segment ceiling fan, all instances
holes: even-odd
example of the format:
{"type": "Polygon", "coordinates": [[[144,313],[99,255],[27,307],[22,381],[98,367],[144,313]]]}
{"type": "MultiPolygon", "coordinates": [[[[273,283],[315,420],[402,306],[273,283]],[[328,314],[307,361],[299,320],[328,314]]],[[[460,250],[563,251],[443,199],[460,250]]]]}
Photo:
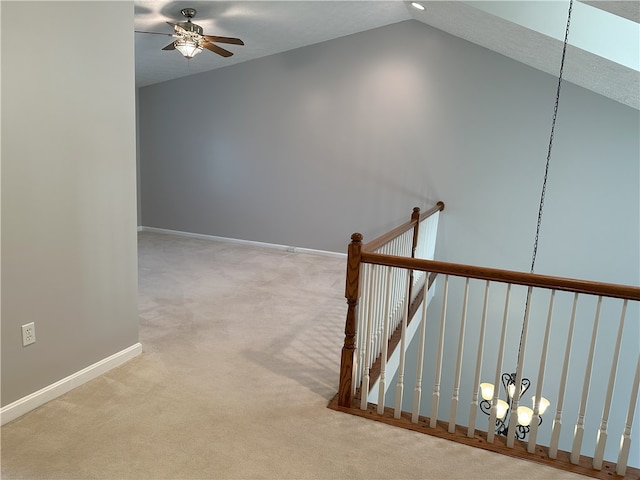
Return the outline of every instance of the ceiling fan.
{"type": "Polygon", "coordinates": [[[222,43],[238,45],[244,45],[244,42],[238,38],[204,35],[201,27],[190,20],[194,18],[197,12],[192,8],[185,8],[180,11],[187,21],[177,23],[165,22],[174,28],[174,34],[167,33],[136,31],[136,33],[143,33],[172,36],[176,39],[161,50],[178,50],[182,55],[188,59],[192,58],[205,49],[215,53],[224,57],[231,57],[233,53],[214,44],[217,43],[222,43]]]}

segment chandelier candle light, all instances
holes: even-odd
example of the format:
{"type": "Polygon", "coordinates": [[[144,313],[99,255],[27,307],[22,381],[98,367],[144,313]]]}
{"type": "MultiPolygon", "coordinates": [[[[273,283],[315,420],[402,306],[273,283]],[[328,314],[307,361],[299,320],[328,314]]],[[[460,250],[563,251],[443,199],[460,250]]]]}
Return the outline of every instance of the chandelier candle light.
{"type": "MultiPolygon", "coordinates": [[[[490,383],[480,383],[481,395],[483,399],[480,405],[480,409],[487,415],[491,416],[493,404],[495,399],[496,434],[506,436],[508,431],[509,417],[508,415],[513,403],[513,398],[516,390],[515,386],[516,376],[515,372],[511,374],[505,373],[502,376],[502,383],[507,395],[507,401],[498,398],[498,395],[494,395],[495,391],[494,385],[490,383]]],[[[530,425],[533,419],[534,410],[525,406],[517,406],[517,422],[515,436],[522,441],[530,430],[530,425]]],[[[538,424],[542,424],[542,416],[551,403],[545,398],[541,396],[538,408],[539,419],[538,424]]],[[[522,397],[526,392],[531,384],[528,378],[522,378],[519,396],[522,397]]],[[[534,409],[536,404],[536,396],[532,397],[534,409]]]]}

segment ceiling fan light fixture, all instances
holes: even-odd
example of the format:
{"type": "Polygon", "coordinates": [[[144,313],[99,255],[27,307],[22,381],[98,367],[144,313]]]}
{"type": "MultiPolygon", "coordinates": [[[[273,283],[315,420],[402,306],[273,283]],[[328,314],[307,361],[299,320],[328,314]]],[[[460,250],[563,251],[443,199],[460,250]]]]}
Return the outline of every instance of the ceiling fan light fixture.
{"type": "Polygon", "coordinates": [[[192,58],[203,50],[203,47],[196,41],[192,39],[188,38],[182,38],[175,41],[174,44],[175,47],[185,58],[190,59],[192,58]]]}
{"type": "Polygon", "coordinates": [[[172,34],[167,33],[136,31],[136,33],[142,33],[162,35],[166,35],[176,39],[161,49],[165,51],[178,50],[185,58],[190,59],[201,52],[205,49],[223,57],[230,57],[234,53],[215,44],[218,43],[223,43],[235,45],[244,45],[244,42],[239,38],[219,36],[204,35],[202,27],[191,22],[191,19],[196,15],[196,10],[192,8],[185,8],[181,10],[182,15],[187,18],[187,22],[174,23],[167,21],[166,23],[171,26],[174,30],[172,34]]]}

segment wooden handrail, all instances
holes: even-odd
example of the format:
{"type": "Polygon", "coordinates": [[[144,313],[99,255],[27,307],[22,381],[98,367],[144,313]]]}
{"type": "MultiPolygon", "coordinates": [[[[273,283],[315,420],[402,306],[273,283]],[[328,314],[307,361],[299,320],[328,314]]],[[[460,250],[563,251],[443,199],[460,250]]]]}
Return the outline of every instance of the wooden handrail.
{"type": "MultiPolygon", "coordinates": [[[[376,250],[414,227],[421,222],[435,213],[444,209],[445,205],[441,200],[435,206],[424,212],[419,215],[419,218],[413,218],[388,232],[363,245],[361,250],[364,252],[372,252],[376,250]]],[[[414,208],[414,212],[419,212],[419,207],[414,208]]]]}
{"type": "Polygon", "coordinates": [[[419,221],[421,222],[427,218],[439,211],[443,211],[445,207],[445,206],[444,202],[440,201],[438,202],[437,202],[435,206],[426,211],[421,213],[420,216],[419,221]]]}
{"type": "Polygon", "coordinates": [[[363,245],[362,249],[363,251],[372,252],[385,245],[399,236],[412,229],[417,224],[416,220],[410,220],[397,227],[390,231],[363,245]]]}
{"type": "Polygon", "coordinates": [[[380,254],[362,251],[361,262],[443,274],[515,284],[588,294],[640,301],[640,287],[605,283],[521,272],[460,264],[380,254]]]}

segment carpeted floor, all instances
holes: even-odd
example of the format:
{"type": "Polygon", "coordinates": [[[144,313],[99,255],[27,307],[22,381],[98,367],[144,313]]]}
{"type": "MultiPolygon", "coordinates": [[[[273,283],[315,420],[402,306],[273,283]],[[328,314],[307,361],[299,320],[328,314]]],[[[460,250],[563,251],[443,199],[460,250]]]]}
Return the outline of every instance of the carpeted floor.
{"type": "Polygon", "coordinates": [[[346,304],[343,296],[345,260],[144,232],[139,234],[140,308],[140,340],[143,344],[142,356],[2,427],[1,479],[447,479],[512,479],[579,479],[584,477],[328,410],[326,406],[336,392],[346,304]]]}

